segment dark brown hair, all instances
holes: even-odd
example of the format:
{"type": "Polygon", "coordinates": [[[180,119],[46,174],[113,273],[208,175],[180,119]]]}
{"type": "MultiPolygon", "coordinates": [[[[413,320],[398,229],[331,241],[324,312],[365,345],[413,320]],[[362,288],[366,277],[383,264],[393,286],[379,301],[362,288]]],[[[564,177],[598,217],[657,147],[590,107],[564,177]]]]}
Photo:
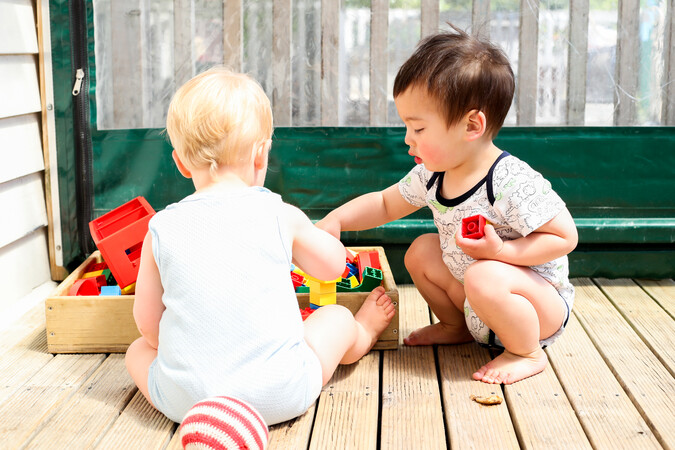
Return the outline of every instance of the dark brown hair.
{"type": "Polygon", "coordinates": [[[444,117],[448,126],[454,125],[468,112],[472,110],[482,111],[488,119],[486,133],[494,139],[501,127],[511,105],[515,88],[514,76],[508,60],[502,50],[489,42],[468,34],[451,24],[448,24],[455,32],[445,32],[428,36],[421,41],[412,55],[400,68],[394,83],[393,95],[396,97],[411,87],[426,88],[428,95],[436,100],[439,110],[444,117]]]}

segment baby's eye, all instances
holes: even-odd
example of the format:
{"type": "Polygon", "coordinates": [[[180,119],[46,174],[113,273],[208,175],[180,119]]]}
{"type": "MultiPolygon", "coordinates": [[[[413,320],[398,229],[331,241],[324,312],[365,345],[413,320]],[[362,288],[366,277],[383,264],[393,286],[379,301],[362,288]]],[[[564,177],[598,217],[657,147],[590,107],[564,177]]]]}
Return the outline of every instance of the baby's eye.
{"type": "Polygon", "coordinates": [[[421,129],[416,129],[413,131],[417,134],[418,134],[424,130],[424,128],[419,128],[421,129]]]}

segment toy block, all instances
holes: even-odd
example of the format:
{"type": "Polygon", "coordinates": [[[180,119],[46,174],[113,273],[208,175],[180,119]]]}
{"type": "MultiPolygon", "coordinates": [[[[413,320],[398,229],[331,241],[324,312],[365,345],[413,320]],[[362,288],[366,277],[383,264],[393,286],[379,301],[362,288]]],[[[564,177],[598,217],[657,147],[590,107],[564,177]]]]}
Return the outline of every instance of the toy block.
{"type": "Polygon", "coordinates": [[[358,279],[360,276],[360,274],[356,265],[351,263],[347,263],[346,266],[349,270],[349,272],[348,276],[343,276],[343,278],[349,278],[352,276],[356,276],[358,279]]]}
{"type": "Polygon", "coordinates": [[[342,279],[345,279],[349,277],[350,275],[350,268],[346,265],[344,270],[341,276],[342,279]]]}
{"type": "Polygon", "coordinates": [[[359,292],[369,292],[382,284],[383,278],[383,274],[381,270],[372,268],[367,266],[364,270],[361,284],[355,289],[359,292]]]}
{"type": "Polygon", "coordinates": [[[305,281],[305,278],[301,275],[295,272],[291,272],[291,278],[294,288],[304,285],[305,281]]]}
{"type": "Polygon", "coordinates": [[[143,197],[138,197],[88,223],[92,237],[102,256],[108,265],[120,287],[124,287],[136,282],[140,260],[142,244],[148,229],[148,224],[155,211],[143,197]]]}
{"type": "Polygon", "coordinates": [[[317,310],[316,309],[320,308],[320,306],[312,303],[311,302],[309,307],[313,310],[317,310]]]}
{"type": "Polygon", "coordinates": [[[83,278],[93,278],[98,277],[98,276],[103,274],[103,270],[98,270],[100,271],[94,271],[85,273],[82,277],[83,278]]]}
{"type": "Polygon", "coordinates": [[[99,263],[95,263],[95,262],[89,265],[85,271],[85,273],[101,271],[107,269],[107,265],[104,260],[103,262],[99,263]]]}
{"type": "Polygon", "coordinates": [[[315,293],[310,288],[310,303],[319,306],[323,306],[331,304],[336,304],[337,302],[336,292],[322,293],[315,293]]]}
{"type": "Polygon", "coordinates": [[[127,295],[134,294],[135,292],[135,285],[136,283],[135,282],[121,289],[123,295],[127,295]]]}
{"type": "Polygon", "coordinates": [[[303,309],[300,309],[301,315],[303,321],[317,309],[312,309],[311,307],[307,307],[303,309]]]}
{"type": "Polygon", "coordinates": [[[356,290],[347,279],[344,280],[336,284],[336,291],[337,293],[348,292],[356,292],[356,290]]]}
{"type": "Polygon", "coordinates": [[[354,251],[348,248],[346,248],[346,259],[347,263],[354,264],[357,253],[357,252],[354,251]]]}
{"type": "Polygon", "coordinates": [[[303,285],[295,287],[295,292],[298,293],[309,293],[310,291],[310,290],[309,286],[303,285]]]}
{"type": "Polygon", "coordinates": [[[348,280],[352,288],[353,288],[359,285],[360,283],[356,276],[353,275],[348,278],[348,280]]]}
{"type": "Polygon", "coordinates": [[[101,288],[100,295],[103,296],[118,296],[123,295],[119,286],[102,286],[101,288]]]}
{"type": "Polygon", "coordinates": [[[86,279],[79,279],[74,282],[70,288],[68,292],[68,296],[98,296],[100,292],[99,287],[97,283],[95,278],[88,278],[86,279]]]}
{"type": "Polygon", "coordinates": [[[490,224],[483,216],[479,215],[468,217],[462,219],[462,236],[466,238],[473,239],[481,239],[484,235],[484,228],[485,224],[490,224]]]}
{"type": "Polygon", "coordinates": [[[106,284],[109,285],[117,285],[117,283],[109,268],[107,268],[103,270],[102,275],[106,277],[106,284]]]}
{"type": "Polygon", "coordinates": [[[367,251],[369,252],[359,252],[357,256],[358,256],[357,261],[358,268],[358,272],[361,277],[366,267],[369,267],[380,270],[381,268],[377,252],[367,251]]]}

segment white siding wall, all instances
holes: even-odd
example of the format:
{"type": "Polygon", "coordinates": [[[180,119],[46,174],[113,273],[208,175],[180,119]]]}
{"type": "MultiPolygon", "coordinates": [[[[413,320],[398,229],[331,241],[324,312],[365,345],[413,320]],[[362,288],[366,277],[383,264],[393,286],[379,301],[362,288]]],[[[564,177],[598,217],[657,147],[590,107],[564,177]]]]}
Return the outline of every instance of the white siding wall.
{"type": "Polygon", "coordinates": [[[33,0],[0,1],[0,287],[0,317],[22,309],[21,301],[36,291],[43,291],[51,282],[47,233],[47,217],[44,186],[44,162],[41,131],[41,111],[35,5],[33,0]]]}

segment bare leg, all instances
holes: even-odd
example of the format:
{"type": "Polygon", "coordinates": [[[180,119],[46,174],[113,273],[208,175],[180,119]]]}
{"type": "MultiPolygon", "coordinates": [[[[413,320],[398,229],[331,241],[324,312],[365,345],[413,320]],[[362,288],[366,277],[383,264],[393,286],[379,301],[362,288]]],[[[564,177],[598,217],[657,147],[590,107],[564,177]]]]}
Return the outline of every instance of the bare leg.
{"type": "Polygon", "coordinates": [[[465,275],[465,287],[468,300],[478,317],[498,336],[505,348],[504,352],[474,373],[473,378],[487,383],[510,384],[541,372],[546,367],[547,358],[538,341],[549,337],[560,328],[566,312],[563,301],[553,286],[529,268],[510,265],[498,261],[482,260],[471,265],[465,275]]]}
{"type": "Polygon", "coordinates": [[[368,296],[355,316],[345,307],[337,305],[329,305],[322,307],[317,310],[305,320],[305,339],[321,362],[324,385],[328,382],[339,364],[350,364],[357,361],[369,351],[394,317],[396,311],[394,306],[382,287],[378,287],[368,296]]]}
{"type": "Polygon", "coordinates": [[[426,234],[417,238],[411,245],[406,254],[405,261],[406,267],[412,278],[418,290],[440,322],[413,331],[403,342],[407,345],[451,344],[474,341],[466,326],[463,310],[465,297],[463,285],[453,277],[443,261],[438,234],[426,234]]]}
{"type": "Polygon", "coordinates": [[[157,349],[151,347],[145,338],[140,337],[131,344],[128,349],[125,358],[125,363],[128,371],[136,385],[151,405],[154,405],[149,395],[148,382],[149,367],[157,356],[157,349]]]}

